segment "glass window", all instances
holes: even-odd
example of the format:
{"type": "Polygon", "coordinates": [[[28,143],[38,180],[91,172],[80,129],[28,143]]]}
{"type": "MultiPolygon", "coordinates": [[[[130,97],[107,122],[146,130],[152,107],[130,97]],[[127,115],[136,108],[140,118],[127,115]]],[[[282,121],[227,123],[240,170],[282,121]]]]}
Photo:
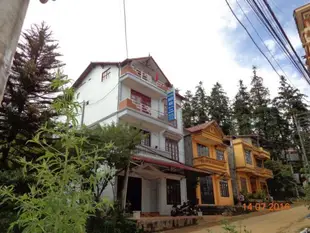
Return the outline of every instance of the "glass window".
{"type": "Polygon", "coordinates": [[[108,69],[102,73],[101,82],[102,82],[110,77],[110,68],[108,69]]]}
{"type": "Polygon", "coordinates": [[[224,151],[220,150],[216,150],[216,156],[217,160],[225,160],[224,155],[224,151]]]}
{"type": "Polygon", "coordinates": [[[229,197],[229,194],[228,181],[224,180],[221,180],[220,183],[220,192],[222,197],[229,197]]]}
{"type": "Polygon", "coordinates": [[[151,136],[150,132],[143,130],[141,130],[141,131],[143,135],[143,139],[141,140],[141,144],[147,146],[149,146],[150,148],[151,144],[151,136]]]}
{"type": "Polygon", "coordinates": [[[208,156],[209,158],[209,148],[203,145],[199,144],[197,144],[197,150],[198,156],[208,156]]]}
{"type": "Polygon", "coordinates": [[[248,192],[247,183],[247,182],[246,178],[241,177],[240,179],[241,187],[241,191],[243,191],[248,192]]]}
{"type": "Polygon", "coordinates": [[[248,164],[252,164],[252,160],[251,151],[249,150],[245,150],[245,155],[246,163],[248,164]]]}
{"type": "Polygon", "coordinates": [[[166,180],[167,188],[167,204],[170,205],[176,204],[179,205],[181,204],[181,196],[180,185],[180,181],[176,180],[172,180],[168,179],[166,180]]]}
{"type": "Polygon", "coordinates": [[[256,159],[256,165],[257,167],[261,167],[262,169],[263,165],[263,161],[259,159],[256,159]]]}
{"type": "Polygon", "coordinates": [[[167,138],[166,137],[165,144],[165,150],[169,152],[170,152],[171,156],[171,158],[177,161],[179,160],[179,155],[178,142],[174,140],[167,138]]]}

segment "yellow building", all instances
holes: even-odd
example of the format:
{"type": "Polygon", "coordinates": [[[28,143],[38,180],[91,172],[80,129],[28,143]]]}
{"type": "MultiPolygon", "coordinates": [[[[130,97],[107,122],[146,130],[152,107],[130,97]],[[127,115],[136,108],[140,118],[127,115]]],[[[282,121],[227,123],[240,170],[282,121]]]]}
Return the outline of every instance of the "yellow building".
{"type": "Polygon", "coordinates": [[[199,177],[199,181],[196,190],[196,196],[199,205],[203,206],[214,205],[218,205],[222,206],[233,205],[233,199],[232,184],[228,162],[227,145],[223,143],[224,135],[221,129],[215,121],[211,121],[186,129],[190,134],[185,137],[186,148],[185,152],[186,160],[196,168],[202,169],[210,172],[210,176],[199,177]]]}
{"type": "Polygon", "coordinates": [[[259,190],[264,190],[268,193],[267,179],[273,178],[273,174],[271,170],[264,168],[264,161],[270,158],[270,153],[266,151],[261,147],[255,146],[250,138],[237,138],[232,141],[234,150],[235,162],[237,176],[238,190],[243,191],[250,193],[254,193],[259,190]]]}

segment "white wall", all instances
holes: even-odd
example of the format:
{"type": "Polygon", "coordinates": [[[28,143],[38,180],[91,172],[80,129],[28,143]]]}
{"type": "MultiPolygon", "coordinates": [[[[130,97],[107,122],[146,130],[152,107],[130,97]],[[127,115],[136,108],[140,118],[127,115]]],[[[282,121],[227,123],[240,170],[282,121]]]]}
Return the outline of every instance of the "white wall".
{"type": "MultiPolygon", "coordinates": [[[[151,201],[150,197],[151,193],[151,182],[148,180],[142,178],[142,208],[142,212],[150,212],[151,210],[151,201]]],[[[130,187],[133,188],[135,187],[130,187]]]]}
{"type": "Polygon", "coordinates": [[[123,84],[121,84],[121,94],[120,101],[124,100],[128,98],[131,98],[131,89],[127,86],[123,84]]]}
{"type": "Polygon", "coordinates": [[[93,123],[117,111],[118,107],[118,86],[116,86],[119,81],[119,71],[117,66],[107,66],[103,68],[100,66],[96,66],[88,75],[84,80],[82,85],[76,90],[77,100],[80,102],[85,101],[89,101],[89,105],[86,105],[85,109],[84,120],[84,124],[88,125],[93,123]],[[104,80],[101,83],[101,75],[106,69],[110,68],[110,74],[109,78],[104,80]]]}

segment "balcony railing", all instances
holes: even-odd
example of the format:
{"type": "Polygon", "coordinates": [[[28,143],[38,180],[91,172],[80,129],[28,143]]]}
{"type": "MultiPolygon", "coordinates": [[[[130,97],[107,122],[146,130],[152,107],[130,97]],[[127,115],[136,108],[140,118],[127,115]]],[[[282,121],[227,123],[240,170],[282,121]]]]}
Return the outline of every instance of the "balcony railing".
{"type": "Polygon", "coordinates": [[[223,170],[226,169],[226,165],[225,167],[226,162],[222,160],[219,160],[215,159],[205,156],[200,156],[198,157],[193,159],[193,165],[196,167],[209,167],[223,170]]]}
{"type": "Polygon", "coordinates": [[[142,145],[138,145],[136,148],[135,152],[140,155],[148,157],[157,157],[161,158],[163,157],[165,158],[172,159],[171,153],[167,151],[161,149],[149,147],[149,146],[142,145]]]}
{"type": "Polygon", "coordinates": [[[259,167],[255,167],[255,173],[258,175],[270,177],[273,177],[273,172],[269,169],[259,167]]]}
{"type": "Polygon", "coordinates": [[[165,114],[153,109],[150,106],[140,103],[128,98],[120,102],[119,107],[120,110],[126,108],[130,108],[140,112],[151,116],[164,122],[173,127],[177,128],[177,122],[176,120],[172,121],[168,121],[168,116],[165,114]]]}
{"type": "Polygon", "coordinates": [[[128,65],[123,68],[122,69],[121,73],[122,75],[126,73],[130,73],[134,75],[142,80],[147,82],[152,85],[159,88],[163,91],[165,92],[169,89],[162,81],[158,80],[156,82],[155,78],[142,70],[132,66],[128,66],[128,65]]]}

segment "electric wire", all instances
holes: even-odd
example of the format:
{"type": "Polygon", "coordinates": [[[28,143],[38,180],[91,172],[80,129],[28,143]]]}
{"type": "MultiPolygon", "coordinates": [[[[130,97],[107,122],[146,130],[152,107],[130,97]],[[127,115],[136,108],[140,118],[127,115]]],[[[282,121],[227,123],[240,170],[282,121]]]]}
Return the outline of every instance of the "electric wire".
{"type": "Polygon", "coordinates": [[[88,104],[87,106],[93,105],[98,103],[105,99],[108,95],[112,93],[112,91],[114,91],[117,86],[118,88],[119,83],[117,83],[109,92],[100,99],[93,103],[88,104]]]}
{"type": "Polygon", "coordinates": [[[230,4],[227,0],[225,0],[225,1],[229,8],[232,13],[241,26],[242,26],[247,33],[250,38],[260,52],[265,58],[271,66],[275,72],[280,78],[281,76],[276,69],[269,59],[261,49],[256,42],[252,36],[244,25],[235,13],[232,8],[230,4]]]}
{"type": "Polygon", "coordinates": [[[124,17],[124,21],[125,37],[126,53],[126,57],[128,60],[128,47],[127,32],[127,25],[126,10],[126,6],[125,1],[127,0],[123,0],[123,7],[124,17]]]}

